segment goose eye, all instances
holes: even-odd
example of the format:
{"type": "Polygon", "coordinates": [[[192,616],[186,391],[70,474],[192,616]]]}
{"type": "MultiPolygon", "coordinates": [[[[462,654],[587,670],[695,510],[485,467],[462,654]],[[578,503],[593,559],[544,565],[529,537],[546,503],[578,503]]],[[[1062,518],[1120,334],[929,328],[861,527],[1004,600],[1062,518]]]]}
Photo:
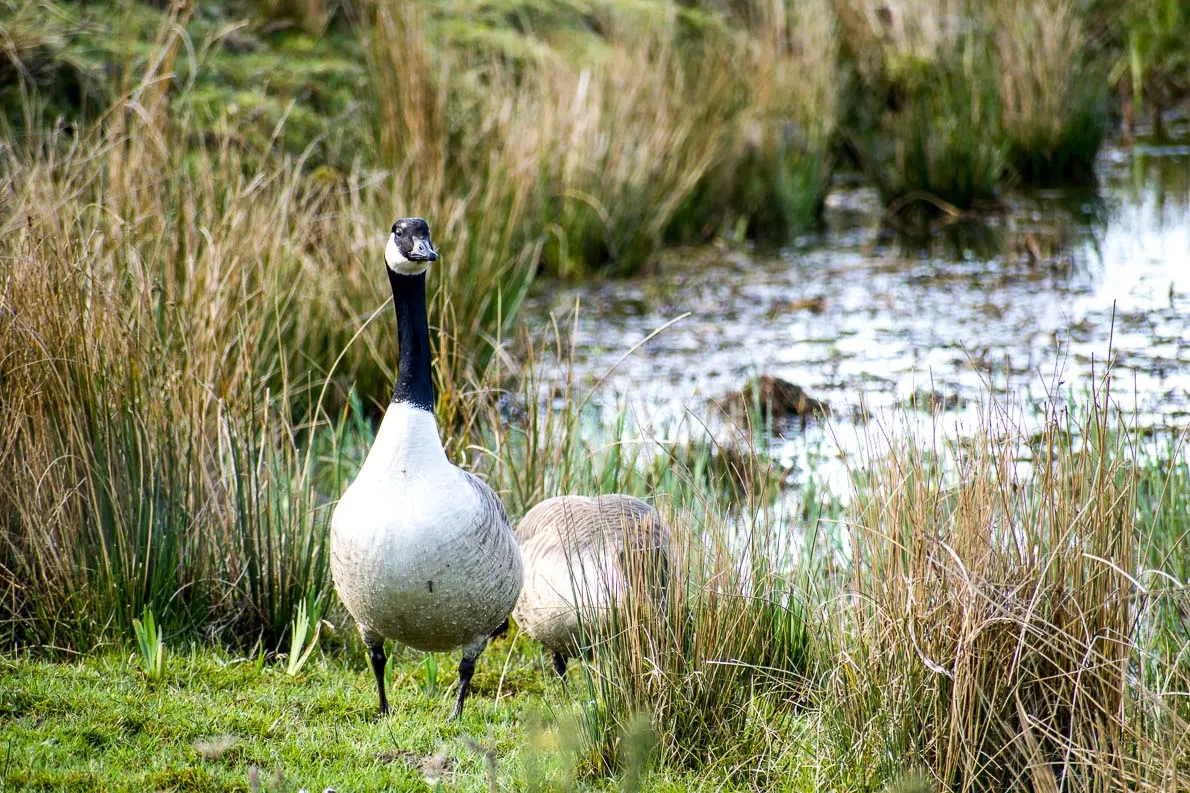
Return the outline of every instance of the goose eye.
{"type": "Polygon", "coordinates": [[[395,227],[393,232],[395,236],[399,238],[400,237],[402,236],[402,231],[395,227]]]}

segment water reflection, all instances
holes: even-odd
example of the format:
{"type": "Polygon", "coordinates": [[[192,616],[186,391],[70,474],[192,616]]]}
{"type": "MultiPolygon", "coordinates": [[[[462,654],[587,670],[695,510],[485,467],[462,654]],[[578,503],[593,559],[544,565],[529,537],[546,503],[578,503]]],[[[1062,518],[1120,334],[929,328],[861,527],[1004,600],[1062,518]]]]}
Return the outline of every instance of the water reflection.
{"type": "MultiPolygon", "coordinates": [[[[860,411],[905,406],[927,394],[956,421],[973,422],[972,410],[992,388],[1017,393],[1026,402],[1043,402],[1057,383],[1074,395],[1089,392],[1092,369],[1101,373],[1111,343],[1118,403],[1146,426],[1185,428],[1190,425],[1190,146],[1108,151],[1101,160],[1098,188],[1013,194],[1002,213],[948,224],[929,237],[915,237],[884,225],[875,193],[861,188],[837,189],[829,199],[825,230],[801,239],[779,254],[754,257],[715,249],[680,252],[650,279],[563,287],[549,285],[530,302],[529,314],[542,324],[550,311],[564,313],[579,299],[583,308],[574,332],[579,373],[594,381],[648,334],[685,311],[691,314],[621,363],[602,388],[607,404],[631,403],[637,420],[657,430],[762,373],[779,376],[828,401],[843,424],[860,411]]],[[[801,432],[783,439],[792,449],[807,442],[801,432]]],[[[811,444],[823,438],[810,431],[811,444]]]]}

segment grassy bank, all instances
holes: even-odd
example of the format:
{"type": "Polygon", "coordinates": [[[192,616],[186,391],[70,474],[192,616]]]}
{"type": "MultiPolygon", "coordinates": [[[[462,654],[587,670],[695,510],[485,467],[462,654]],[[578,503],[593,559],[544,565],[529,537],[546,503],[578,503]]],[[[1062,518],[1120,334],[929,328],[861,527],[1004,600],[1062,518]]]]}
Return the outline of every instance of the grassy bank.
{"type": "MultiPolygon", "coordinates": [[[[268,790],[279,772],[292,783],[356,789],[419,788],[420,761],[445,753],[453,762],[445,786],[476,790],[489,784],[488,761],[463,736],[493,745],[500,787],[629,786],[648,758],[644,789],[872,790],[923,774],[927,788],[1030,790],[1180,790],[1190,780],[1187,639],[1186,545],[1190,532],[1184,439],[1138,453],[1116,418],[1101,412],[1073,420],[1056,411],[1040,432],[1021,432],[999,412],[989,414],[987,431],[970,438],[903,443],[851,463],[853,492],[844,504],[806,488],[777,507],[769,484],[744,492],[704,479],[710,454],[654,467],[649,453],[667,459],[672,450],[639,442],[613,443],[580,422],[581,412],[546,410],[535,400],[515,423],[485,417],[486,445],[470,447],[466,457],[500,490],[515,515],[544,494],[614,490],[654,496],[675,533],[681,585],[664,612],[636,603],[616,618],[623,627],[572,670],[569,693],[557,686],[542,651],[516,635],[496,643],[482,664],[477,697],[462,726],[445,723],[455,659],[401,652],[392,673],[402,706],[387,722],[372,722],[374,694],[358,640],[338,608],[326,612],[334,626],[296,676],[286,675],[289,641],[231,650],[195,640],[185,623],[166,630],[161,679],[143,669],[129,633],[81,655],[32,646],[3,663],[2,724],[10,754],[8,781],[18,789],[55,789],[65,783],[195,790],[249,786],[252,765],[268,790]],[[203,759],[223,735],[235,739],[233,748],[203,759]],[[794,553],[791,536],[808,541],[794,553]]],[[[362,424],[341,436],[341,466],[352,469],[371,437],[362,424]]],[[[765,460],[744,454],[742,464],[760,467],[765,460]]],[[[542,385],[527,376],[524,388],[538,394],[542,385]]]]}
{"type": "MultiPolygon", "coordinates": [[[[164,680],[148,686],[128,658],[111,654],[73,662],[0,661],[4,693],[0,701],[5,750],[1,779],[7,790],[322,790],[327,787],[351,791],[420,790],[439,784],[445,789],[488,790],[487,765],[483,754],[462,743],[465,736],[498,753],[497,777],[502,787],[522,787],[526,780],[526,758],[531,752],[541,759],[541,773],[559,779],[565,774],[561,751],[530,747],[524,726],[537,715],[567,710],[533,655],[498,641],[475,679],[476,693],[461,724],[443,720],[454,672],[445,670],[433,689],[420,658],[403,657],[392,665],[393,697],[401,717],[378,723],[374,717],[374,685],[369,672],[347,657],[317,658],[293,678],[275,667],[210,651],[169,650],[164,680]]],[[[538,744],[561,743],[556,732],[539,736],[538,744]]]]}

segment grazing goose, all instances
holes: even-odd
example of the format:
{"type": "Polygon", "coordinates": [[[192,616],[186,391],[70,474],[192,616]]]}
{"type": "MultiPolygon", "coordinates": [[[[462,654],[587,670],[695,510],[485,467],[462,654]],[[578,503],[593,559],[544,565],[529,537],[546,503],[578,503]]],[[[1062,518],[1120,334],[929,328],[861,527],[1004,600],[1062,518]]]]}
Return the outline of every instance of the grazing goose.
{"type": "Polygon", "coordinates": [[[501,500],[483,481],[449,463],[436,427],[425,290],[426,268],[437,259],[426,220],[408,217],[393,224],[384,254],[396,312],[400,356],[394,394],[363,466],[333,512],[331,527],[331,568],[337,592],[358,625],[369,652],[378,688],[380,714],[389,712],[384,680],[386,637],[423,651],[445,651],[463,647],[454,719],[460,716],[476,663],[490,636],[506,622],[520,592],[523,576],[521,555],[501,500]]]}
{"type": "Polygon", "coordinates": [[[589,642],[601,627],[601,617],[608,607],[621,602],[634,578],[644,574],[662,594],[668,566],[668,533],[656,510],[637,498],[618,494],[595,497],[559,496],[539,503],[526,514],[516,529],[526,567],[524,585],[513,614],[519,626],[553,653],[554,670],[565,680],[567,660],[582,648],[583,634],[589,642]],[[629,559],[630,552],[640,552],[646,556],[629,559]]]}

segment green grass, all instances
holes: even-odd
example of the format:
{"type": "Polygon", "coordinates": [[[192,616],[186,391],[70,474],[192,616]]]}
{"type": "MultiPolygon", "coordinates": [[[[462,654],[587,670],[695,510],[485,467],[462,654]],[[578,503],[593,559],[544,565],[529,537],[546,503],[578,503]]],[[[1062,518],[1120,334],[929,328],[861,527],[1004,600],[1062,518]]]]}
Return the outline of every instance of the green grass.
{"type": "Polygon", "coordinates": [[[449,723],[449,693],[427,698],[416,683],[420,663],[409,654],[393,667],[395,715],[381,722],[375,718],[375,692],[370,670],[341,658],[314,658],[298,676],[286,676],[283,667],[228,657],[218,652],[196,651],[172,655],[163,681],[150,685],[125,658],[111,653],[73,663],[51,663],[22,658],[0,664],[0,722],[8,761],[4,777],[8,790],[106,789],[111,790],[248,790],[248,767],[257,766],[266,781],[280,771],[292,788],[361,790],[421,789],[421,775],[402,760],[407,752],[419,759],[446,750],[458,763],[463,789],[485,789],[482,766],[459,742],[460,736],[494,737],[502,755],[521,748],[513,730],[522,709],[532,706],[523,689],[527,686],[542,694],[527,659],[519,657],[506,682],[505,696],[517,690],[518,698],[492,702],[507,644],[500,643],[489,652],[475,678],[475,692],[460,725],[449,723]],[[195,745],[225,737],[235,741],[220,758],[204,759],[195,745]]]}
{"type": "MultiPolygon", "coordinates": [[[[496,640],[481,659],[462,721],[450,722],[457,656],[443,656],[438,690],[426,696],[422,654],[404,650],[390,665],[392,716],[378,720],[373,679],[361,653],[316,654],[297,676],[287,675],[282,664],[266,664],[214,650],[182,650],[170,656],[163,681],[150,684],[129,657],[111,651],[71,661],[46,661],[24,656],[0,660],[0,790],[36,790],[185,791],[250,790],[250,768],[258,767],[262,790],[274,790],[278,772],[289,790],[425,790],[423,763],[444,755],[448,769],[441,776],[442,790],[488,791],[488,761],[465,742],[469,739],[494,750],[500,789],[521,789],[533,782],[546,791],[574,789],[573,764],[577,702],[564,697],[545,655],[522,637],[496,640]]],[[[722,771],[704,774],[660,772],[648,776],[644,789],[658,791],[709,788],[727,782],[722,771]]],[[[617,789],[615,778],[583,781],[583,789],[617,789]]],[[[581,687],[581,671],[572,664],[571,685],[581,687]]]]}
{"type": "Polygon", "coordinates": [[[1165,135],[1163,114],[1190,89],[1186,76],[1190,63],[1190,52],[1186,43],[1190,36],[1190,14],[1179,0],[1141,0],[1128,4],[1122,23],[1125,39],[1124,52],[1117,53],[1116,72],[1119,80],[1131,89],[1132,111],[1138,116],[1147,111],[1152,123],[1154,134],[1160,141],[1165,135]]]}

